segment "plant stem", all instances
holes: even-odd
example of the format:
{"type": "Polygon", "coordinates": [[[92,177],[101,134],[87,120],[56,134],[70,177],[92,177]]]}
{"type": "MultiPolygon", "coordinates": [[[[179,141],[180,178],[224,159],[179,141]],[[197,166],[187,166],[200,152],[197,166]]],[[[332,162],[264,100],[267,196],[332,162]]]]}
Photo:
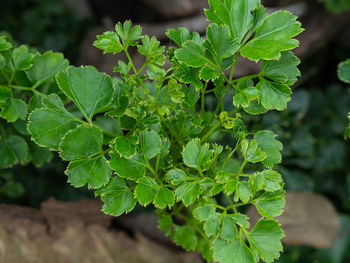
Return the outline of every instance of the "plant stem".
{"type": "Polygon", "coordinates": [[[217,123],[203,136],[201,140],[202,143],[206,141],[211,134],[219,127],[220,127],[221,123],[222,122],[219,122],[217,123]]]}

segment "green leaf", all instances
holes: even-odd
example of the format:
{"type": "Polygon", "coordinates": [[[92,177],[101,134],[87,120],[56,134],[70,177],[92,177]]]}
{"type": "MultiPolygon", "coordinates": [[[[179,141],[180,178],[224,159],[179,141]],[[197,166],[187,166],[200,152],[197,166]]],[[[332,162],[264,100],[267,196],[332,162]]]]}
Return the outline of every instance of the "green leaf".
{"type": "Polygon", "coordinates": [[[28,52],[28,48],[26,46],[22,45],[20,47],[13,50],[12,57],[15,70],[25,70],[29,69],[32,65],[31,63],[33,56],[32,54],[28,52]]]}
{"type": "Polygon", "coordinates": [[[187,226],[181,226],[175,225],[171,236],[172,240],[178,245],[182,246],[186,251],[194,251],[196,248],[198,243],[198,239],[196,235],[195,234],[195,230],[193,227],[187,226]]]}
{"type": "Polygon", "coordinates": [[[30,80],[34,82],[43,81],[47,80],[55,76],[57,72],[58,72],[67,68],[69,63],[68,60],[64,59],[64,57],[62,53],[54,53],[51,51],[47,51],[42,55],[38,54],[33,58],[32,62],[33,66],[28,70],[26,72],[27,75],[30,80]]]}
{"type": "Polygon", "coordinates": [[[116,171],[119,176],[123,178],[127,178],[132,180],[136,180],[144,176],[146,172],[146,168],[139,162],[133,159],[128,159],[121,157],[117,154],[112,152],[110,155],[111,158],[109,162],[111,168],[116,171]]]}
{"type": "Polygon", "coordinates": [[[349,83],[350,85],[350,59],[347,59],[347,60],[339,64],[338,69],[338,76],[340,80],[346,83],[349,83]]]}
{"type": "Polygon", "coordinates": [[[116,54],[122,51],[123,50],[123,46],[121,44],[118,36],[116,32],[108,31],[106,32],[105,32],[101,35],[97,35],[97,39],[94,43],[93,45],[98,48],[104,51],[103,53],[111,53],[116,54]]]}
{"type": "Polygon", "coordinates": [[[34,141],[40,146],[44,147],[48,147],[52,149],[57,150],[60,142],[63,137],[69,130],[73,129],[77,126],[77,122],[75,118],[65,109],[62,101],[57,94],[53,94],[43,99],[44,108],[36,109],[29,115],[28,120],[28,130],[31,134],[34,141]]]}
{"type": "Polygon", "coordinates": [[[259,92],[257,88],[253,87],[249,87],[237,92],[234,97],[233,104],[237,107],[241,106],[246,107],[247,107],[250,105],[250,101],[255,99],[258,98],[259,94],[259,92]]]}
{"type": "Polygon", "coordinates": [[[205,170],[209,168],[211,159],[213,156],[214,152],[213,150],[209,150],[209,144],[205,144],[201,146],[200,140],[201,139],[197,138],[192,140],[184,147],[182,155],[183,157],[184,163],[189,167],[196,168],[200,168],[201,170],[205,170]]]}
{"type": "Polygon", "coordinates": [[[115,29],[123,43],[125,47],[131,46],[135,46],[137,43],[136,41],[140,38],[142,33],[142,29],[139,25],[132,27],[132,25],[131,21],[128,20],[123,23],[125,24],[120,23],[120,22],[116,24],[115,29]]]}
{"type": "Polygon", "coordinates": [[[6,60],[3,55],[0,54],[0,68],[2,68],[6,66],[6,60]]]}
{"type": "Polygon", "coordinates": [[[139,179],[138,184],[135,189],[135,196],[139,202],[140,204],[145,206],[151,203],[154,199],[158,191],[159,187],[157,183],[153,178],[147,176],[139,179]]]}
{"type": "Polygon", "coordinates": [[[155,66],[158,68],[160,68],[164,65],[165,61],[164,50],[165,52],[165,48],[164,46],[160,46],[160,42],[154,37],[150,37],[146,35],[142,39],[142,45],[138,45],[137,48],[139,53],[145,56],[146,56],[146,58],[149,62],[148,66],[152,67],[155,66]]]}
{"type": "Polygon", "coordinates": [[[87,120],[91,120],[94,115],[104,110],[111,102],[113,97],[114,89],[111,77],[103,73],[98,72],[97,69],[91,66],[81,67],[75,67],[71,66],[64,71],[62,71],[56,75],[56,80],[61,90],[72,100],[82,113],[87,120]]]}
{"type": "Polygon", "coordinates": [[[253,254],[251,250],[245,245],[244,241],[240,238],[236,238],[235,240],[229,242],[219,239],[215,239],[212,244],[214,253],[214,259],[219,262],[222,263],[253,263],[255,262],[253,254]]]}
{"type": "Polygon", "coordinates": [[[204,224],[204,230],[207,236],[209,237],[216,236],[218,235],[220,231],[220,227],[223,219],[223,215],[219,213],[214,213],[213,215],[208,218],[204,224]]]}
{"type": "MultiPolygon", "coordinates": [[[[166,175],[166,180],[172,184],[177,185],[190,179],[192,178],[188,176],[187,176],[183,170],[177,169],[173,169],[169,171],[168,171],[166,175]]],[[[195,177],[194,178],[195,180],[195,177]]]]}
{"type": "Polygon", "coordinates": [[[111,170],[105,157],[103,156],[97,156],[97,157],[89,159],[75,160],[70,162],[65,173],[68,177],[68,181],[75,187],[82,187],[87,183],[89,188],[93,188],[96,189],[108,183],[111,175],[111,170]]]}
{"type": "Polygon", "coordinates": [[[140,149],[143,155],[149,160],[155,157],[160,153],[161,147],[161,140],[157,133],[154,131],[146,131],[142,133],[141,132],[139,141],[140,143],[140,149]]]}
{"type": "Polygon", "coordinates": [[[264,261],[269,263],[272,262],[279,257],[283,249],[281,241],[280,241],[284,234],[277,221],[272,220],[268,220],[260,219],[257,223],[253,230],[249,234],[248,242],[250,243],[250,247],[256,251],[264,261]]]}
{"type": "Polygon", "coordinates": [[[8,50],[12,48],[12,44],[5,39],[1,37],[0,40],[0,52],[2,52],[8,50]]]}
{"type": "MultiPolygon", "coordinates": [[[[182,83],[193,84],[193,85],[196,89],[200,89],[203,85],[203,84],[200,79],[199,76],[200,69],[196,68],[189,67],[189,66],[183,63],[182,63],[178,65],[177,66],[173,73],[174,77],[180,81],[182,83]]],[[[186,91],[185,89],[185,93],[186,95],[186,91]]],[[[188,90],[191,91],[191,89],[188,90]]]]}
{"type": "Polygon", "coordinates": [[[23,119],[25,119],[27,115],[27,105],[23,100],[19,99],[12,99],[7,102],[1,105],[2,110],[1,111],[0,116],[5,119],[9,122],[15,122],[18,118],[23,119]]]}
{"type": "Polygon", "coordinates": [[[217,24],[213,24],[208,26],[206,33],[208,40],[205,45],[206,47],[210,46],[210,50],[213,54],[216,62],[219,66],[223,60],[230,57],[235,54],[238,50],[240,46],[238,40],[232,41],[231,38],[229,28],[225,25],[218,26],[217,24]]]}
{"type": "Polygon", "coordinates": [[[261,75],[273,81],[284,84],[290,85],[296,82],[298,76],[300,76],[300,72],[297,67],[300,63],[300,60],[290,51],[283,51],[279,60],[263,60],[262,64],[262,68],[261,75]]]}
{"type": "Polygon", "coordinates": [[[67,132],[59,146],[61,153],[60,155],[63,160],[69,161],[77,159],[86,159],[90,156],[97,155],[95,154],[101,153],[102,149],[103,139],[103,133],[98,127],[94,126],[89,127],[84,125],[81,125],[75,129],[67,132]]]}
{"type": "Polygon", "coordinates": [[[119,216],[124,213],[131,211],[136,206],[136,201],[132,193],[128,187],[123,179],[117,177],[113,177],[110,181],[105,187],[101,188],[95,192],[95,196],[101,196],[101,199],[104,203],[102,210],[104,213],[113,215],[114,216],[119,216]]]}
{"type": "Polygon", "coordinates": [[[136,146],[137,138],[132,136],[119,136],[115,138],[115,149],[120,155],[120,156],[128,158],[132,157],[136,152],[136,146]]]}
{"type": "Polygon", "coordinates": [[[205,221],[209,219],[209,218],[215,214],[216,208],[211,204],[206,204],[202,206],[200,206],[198,207],[193,210],[193,214],[194,218],[200,221],[205,221]]]}
{"type": "Polygon", "coordinates": [[[254,38],[247,43],[241,50],[241,55],[251,60],[257,61],[261,59],[269,60],[274,59],[280,59],[282,51],[290,50],[296,48],[299,44],[298,40],[292,38],[302,32],[303,30],[300,23],[295,20],[298,18],[287,11],[278,11],[268,16],[267,16],[263,23],[258,27],[256,32],[254,38]]]}
{"type": "Polygon", "coordinates": [[[244,181],[239,181],[237,185],[236,191],[235,194],[234,199],[236,202],[240,199],[242,202],[247,203],[250,199],[252,195],[251,190],[250,190],[248,182],[244,181]]]}
{"type": "Polygon", "coordinates": [[[260,197],[254,200],[253,202],[257,209],[260,214],[265,217],[270,218],[278,216],[282,214],[284,205],[285,205],[284,195],[285,191],[279,191],[275,192],[271,192],[273,193],[267,192],[263,193],[260,197]]]}
{"type": "Polygon", "coordinates": [[[156,194],[154,201],[155,206],[161,209],[164,209],[168,206],[170,208],[174,205],[175,201],[175,198],[174,193],[167,188],[165,187],[161,187],[156,194]]]}
{"type": "Polygon", "coordinates": [[[186,207],[192,204],[197,198],[200,194],[200,184],[197,182],[186,182],[178,187],[175,192],[175,194],[177,198],[177,200],[181,200],[186,207]]]}
{"type": "Polygon", "coordinates": [[[32,141],[30,141],[26,143],[28,143],[29,151],[30,158],[36,167],[42,167],[44,164],[49,162],[53,158],[53,154],[49,149],[40,147],[34,142],[32,141]]]}
{"type": "Polygon", "coordinates": [[[180,61],[190,66],[195,67],[200,67],[207,63],[209,61],[208,60],[205,56],[203,49],[203,47],[199,44],[193,41],[189,40],[184,43],[182,48],[176,50],[175,53],[175,57],[180,61]]]}
{"type": "Polygon", "coordinates": [[[186,28],[181,27],[176,30],[177,29],[169,29],[166,33],[166,35],[180,47],[187,41],[190,40],[192,40],[198,43],[202,42],[201,41],[200,35],[196,32],[194,32],[191,34],[187,28],[186,28]]]}
{"type": "Polygon", "coordinates": [[[7,137],[0,137],[0,167],[3,168],[7,168],[11,167],[15,164],[24,162],[27,156],[28,152],[28,148],[27,144],[23,138],[19,136],[15,135],[11,135],[7,137]]]}
{"type": "Polygon", "coordinates": [[[158,218],[158,228],[163,231],[164,231],[165,236],[169,236],[171,234],[172,224],[173,226],[173,221],[171,215],[168,214],[163,212],[163,210],[157,210],[158,218]]]}
{"type": "Polygon", "coordinates": [[[8,100],[12,97],[12,93],[11,89],[8,89],[10,88],[4,86],[0,86],[0,103],[3,102],[7,101],[8,100]]]}
{"type": "Polygon", "coordinates": [[[276,191],[281,190],[283,186],[282,183],[283,183],[282,178],[280,174],[274,171],[270,170],[266,170],[262,172],[261,172],[256,175],[257,177],[260,175],[264,178],[264,182],[263,189],[269,192],[273,192],[276,191]]]}
{"type": "Polygon", "coordinates": [[[12,181],[7,181],[7,182],[1,185],[0,188],[0,193],[6,195],[11,198],[17,198],[21,196],[25,191],[21,183],[19,183],[12,181]]]}
{"type": "Polygon", "coordinates": [[[230,215],[225,215],[223,218],[222,224],[219,236],[223,239],[228,241],[232,241],[238,237],[238,234],[236,226],[236,222],[235,218],[230,215]]]}
{"type": "Polygon", "coordinates": [[[220,75],[218,71],[210,66],[205,66],[201,68],[199,77],[205,81],[213,80],[217,79],[220,75]]]}
{"type": "Polygon", "coordinates": [[[263,160],[263,164],[267,167],[273,167],[274,164],[277,164],[281,162],[282,158],[280,151],[281,151],[283,147],[282,143],[275,139],[277,135],[272,132],[272,131],[267,130],[263,130],[258,132],[257,132],[254,137],[255,139],[258,143],[260,148],[267,154],[267,158],[263,160]]]}
{"type": "Polygon", "coordinates": [[[259,146],[258,142],[255,140],[247,141],[249,140],[245,139],[241,142],[241,147],[242,153],[245,159],[249,162],[256,163],[256,162],[260,162],[267,158],[267,154],[260,149],[259,146]]]}
{"type": "Polygon", "coordinates": [[[244,37],[247,32],[252,25],[253,19],[252,11],[259,5],[260,1],[258,0],[209,0],[210,9],[205,11],[206,16],[207,16],[209,21],[221,25],[227,25],[229,28],[233,39],[237,38],[241,41],[244,37]]]}
{"type": "Polygon", "coordinates": [[[260,99],[261,103],[265,109],[275,109],[281,111],[287,108],[287,104],[291,99],[290,95],[293,94],[291,90],[287,85],[283,84],[276,83],[268,80],[264,78],[260,78],[260,80],[258,84],[257,83],[257,87],[260,92],[260,99]]]}

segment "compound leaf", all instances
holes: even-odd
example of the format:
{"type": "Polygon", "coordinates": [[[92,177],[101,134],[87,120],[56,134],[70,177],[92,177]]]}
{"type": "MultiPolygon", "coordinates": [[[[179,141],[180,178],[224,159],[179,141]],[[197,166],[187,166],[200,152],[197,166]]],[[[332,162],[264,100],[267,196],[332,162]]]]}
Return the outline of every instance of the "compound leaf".
{"type": "Polygon", "coordinates": [[[32,54],[28,52],[28,48],[26,46],[22,45],[20,47],[13,50],[12,57],[15,70],[25,70],[29,69],[32,65],[31,63],[33,56],[32,54]]]}
{"type": "Polygon", "coordinates": [[[253,253],[252,252],[246,245],[242,239],[238,237],[232,241],[228,242],[221,239],[218,239],[214,240],[212,244],[214,253],[214,259],[217,261],[221,263],[236,263],[240,262],[249,263],[253,263],[255,262],[253,253]]]}
{"type": "Polygon", "coordinates": [[[203,48],[200,44],[194,41],[190,40],[184,43],[182,48],[176,50],[175,53],[175,57],[180,61],[190,66],[195,67],[200,67],[207,63],[208,61],[204,53],[203,48]]]}
{"type": "Polygon", "coordinates": [[[0,137],[0,167],[3,168],[7,168],[12,166],[15,164],[20,162],[20,163],[24,162],[27,156],[28,152],[28,147],[26,142],[22,137],[15,135],[11,135],[7,137],[0,137]]]}
{"type": "Polygon", "coordinates": [[[195,233],[195,229],[193,227],[187,226],[181,226],[175,225],[171,236],[172,240],[178,245],[182,246],[186,251],[194,251],[196,248],[198,243],[198,239],[195,233]]]}
{"type": "Polygon", "coordinates": [[[15,122],[18,118],[23,119],[25,119],[27,115],[27,105],[23,100],[19,99],[12,99],[2,104],[4,105],[1,105],[2,110],[1,111],[0,116],[5,119],[9,122],[15,122]]]}
{"type": "Polygon", "coordinates": [[[284,191],[278,191],[276,192],[271,192],[273,193],[267,192],[263,193],[259,198],[255,199],[253,203],[254,203],[259,213],[263,216],[269,218],[275,217],[281,215],[283,211],[283,208],[285,204],[284,195],[284,191]]]}
{"type": "Polygon", "coordinates": [[[140,134],[140,147],[141,151],[148,160],[152,159],[153,158],[159,154],[161,149],[161,140],[157,133],[154,131],[146,131],[140,134]]]}
{"type": "Polygon", "coordinates": [[[108,31],[106,32],[105,32],[101,35],[97,35],[97,39],[94,43],[94,46],[104,51],[103,53],[111,53],[116,54],[122,51],[123,49],[123,47],[116,32],[108,31]]]}
{"type": "Polygon", "coordinates": [[[156,194],[154,201],[155,206],[161,209],[164,209],[168,206],[170,208],[174,205],[175,201],[175,198],[174,193],[167,188],[165,187],[161,187],[156,194]]]}
{"type": "Polygon", "coordinates": [[[192,204],[200,194],[200,184],[197,182],[186,182],[178,187],[175,192],[175,194],[177,198],[177,200],[181,200],[185,206],[188,206],[192,204]]]}

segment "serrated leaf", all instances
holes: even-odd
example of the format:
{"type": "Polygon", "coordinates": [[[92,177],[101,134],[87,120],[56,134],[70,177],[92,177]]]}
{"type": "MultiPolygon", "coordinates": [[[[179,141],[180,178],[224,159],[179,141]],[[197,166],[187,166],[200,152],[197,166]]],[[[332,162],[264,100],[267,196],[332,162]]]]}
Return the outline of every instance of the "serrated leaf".
{"type": "Polygon", "coordinates": [[[184,148],[182,154],[184,162],[188,167],[197,168],[201,168],[199,169],[205,170],[209,168],[211,159],[212,159],[214,152],[213,150],[209,150],[209,144],[205,144],[201,146],[200,140],[201,139],[197,138],[188,143],[184,148]]]}
{"type": "Polygon", "coordinates": [[[282,51],[290,50],[296,48],[299,44],[298,40],[292,38],[294,37],[303,31],[300,23],[295,20],[298,18],[287,11],[278,11],[268,16],[267,16],[262,24],[258,27],[254,37],[241,49],[241,55],[251,60],[257,61],[261,59],[269,60],[274,59],[279,59],[282,51]]]}
{"type": "Polygon", "coordinates": [[[207,236],[209,237],[218,235],[220,231],[220,227],[222,223],[223,217],[223,215],[219,213],[215,213],[207,219],[204,224],[204,230],[207,236]]]}
{"type": "Polygon", "coordinates": [[[220,232],[219,237],[223,239],[223,240],[232,241],[238,237],[238,234],[236,226],[236,222],[235,218],[231,217],[231,215],[225,215],[223,218],[222,224],[220,232]]]}
{"type": "Polygon", "coordinates": [[[212,67],[210,66],[203,66],[200,71],[199,77],[205,81],[213,80],[217,79],[220,75],[218,71],[212,67]]]}
{"type": "Polygon", "coordinates": [[[256,162],[260,162],[267,158],[267,154],[260,149],[259,146],[258,142],[255,140],[247,141],[249,140],[245,139],[241,142],[241,147],[242,153],[245,159],[249,162],[256,163],[256,162]]]}
{"type": "Polygon", "coordinates": [[[169,29],[166,33],[166,35],[180,47],[182,46],[182,44],[189,40],[192,40],[198,43],[202,42],[201,41],[200,36],[197,32],[193,32],[192,35],[187,28],[186,28],[181,27],[176,30],[177,29],[169,29]]]}
{"type": "Polygon", "coordinates": [[[181,183],[191,179],[191,177],[187,176],[183,170],[177,169],[173,169],[169,171],[168,171],[166,175],[166,180],[172,184],[177,185],[181,183]]]}
{"type": "Polygon", "coordinates": [[[118,36],[116,32],[108,31],[106,32],[105,32],[101,35],[97,35],[97,39],[94,43],[94,46],[104,51],[104,53],[111,53],[116,54],[122,51],[123,50],[123,46],[121,44],[118,36]]]}
{"type": "Polygon", "coordinates": [[[115,138],[115,150],[123,157],[129,158],[133,156],[136,152],[136,146],[137,138],[136,138],[132,136],[119,136],[115,138]]]}
{"type": "Polygon", "coordinates": [[[149,160],[155,157],[160,153],[161,147],[161,139],[155,131],[145,131],[140,134],[139,145],[140,143],[140,150],[143,155],[149,160]]]}
{"type": "Polygon", "coordinates": [[[139,179],[138,184],[135,189],[135,196],[139,202],[140,204],[145,206],[151,203],[154,199],[157,193],[159,187],[157,183],[153,178],[147,176],[139,179]]]}
{"type": "Polygon", "coordinates": [[[249,248],[245,245],[244,241],[239,238],[237,238],[234,240],[229,242],[219,239],[215,239],[212,244],[214,253],[214,259],[219,262],[222,263],[253,263],[255,262],[253,254],[249,248]]]}
{"type": "Polygon", "coordinates": [[[277,221],[272,220],[268,220],[260,219],[257,223],[253,230],[249,234],[248,240],[252,249],[254,249],[264,261],[269,263],[272,262],[279,257],[280,253],[283,249],[281,241],[280,241],[284,234],[277,221]]]}
{"type": "Polygon", "coordinates": [[[163,210],[157,210],[158,218],[158,228],[163,231],[164,231],[165,236],[169,236],[171,232],[172,224],[173,226],[173,221],[171,215],[162,212],[158,212],[163,210]]]}
{"type": "Polygon", "coordinates": [[[211,204],[206,204],[202,206],[200,206],[198,207],[193,210],[193,214],[194,218],[200,221],[205,221],[209,219],[209,218],[215,214],[216,208],[211,204]]]}
{"type": "Polygon", "coordinates": [[[119,22],[116,24],[115,29],[123,43],[125,47],[132,46],[134,46],[138,43],[136,42],[141,36],[142,32],[142,28],[138,25],[137,25],[133,27],[131,21],[128,20],[123,23],[123,24],[119,22]]]}
{"type": "Polygon", "coordinates": [[[253,16],[251,12],[259,5],[260,1],[258,0],[209,0],[210,9],[205,11],[206,16],[207,16],[209,21],[221,25],[227,25],[229,28],[233,39],[237,38],[241,41],[251,26],[252,26],[253,16]]]}
{"type": "Polygon", "coordinates": [[[240,199],[242,202],[247,203],[250,199],[252,195],[251,191],[249,187],[249,185],[247,181],[239,181],[237,185],[236,191],[235,194],[234,199],[236,202],[240,199]]]}
{"type": "Polygon", "coordinates": [[[36,109],[29,115],[28,122],[28,131],[31,133],[33,140],[41,146],[48,147],[57,150],[62,138],[69,130],[73,129],[77,126],[77,122],[75,118],[65,109],[63,103],[57,94],[53,94],[43,99],[44,106],[45,108],[36,109]]]}
{"type": "Polygon", "coordinates": [[[1,37],[0,40],[0,52],[2,52],[8,50],[12,48],[12,44],[5,39],[1,37]]]}
{"type": "Polygon", "coordinates": [[[0,137],[0,167],[2,168],[6,168],[11,167],[15,164],[24,162],[27,156],[28,152],[28,147],[26,142],[22,137],[15,135],[11,135],[7,137],[0,137]]]}
{"type": "Polygon", "coordinates": [[[347,59],[347,60],[339,64],[338,69],[338,76],[340,80],[346,83],[349,83],[350,85],[350,59],[347,59]]]}
{"type": "Polygon", "coordinates": [[[157,68],[161,68],[164,64],[165,62],[165,58],[164,54],[165,48],[164,46],[160,46],[160,42],[154,37],[150,37],[146,35],[142,39],[142,45],[138,45],[137,48],[139,53],[147,57],[145,58],[148,59],[150,68],[151,67],[156,66],[157,68]]]}
{"type": "Polygon", "coordinates": [[[174,77],[180,81],[181,83],[192,84],[193,84],[196,89],[200,89],[203,85],[202,81],[200,80],[199,75],[200,69],[196,68],[189,67],[189,66],[183,63],[182,63],[178,65],[177,66],[173,73],[174,77]]]}
{"type": "Polygon", "coordinates": [[[208,61],[204,53],[203,48],[201,45],[193,41],[189,40],[184,43],[182,48],[176,50],[175,53],[175,57],[180,61],[190,66],[195,67],[200,67],[207,63],[208,61]]]}
{"type": "Polygon", "coordinates": [[[75,129],[68,132],[64,137],[61,142],[59,146],[61,153],[60,155],[63,160],[69,161],[77,159],[86,159],[90,156],[92,156],[96,154],[101,153],[102,149],[103,139],[103,135],[102,130],[95,126],[88,127],[83,124],[75,129]]]}
{"type": "Polygon", "coordinates": [[[95,196],[101,196],[101,199],[104,203],[102,210],[104,213],[109,214],[116,216],[120,216],[121,214],[126,213],[132,210],[136,204],[136,201],[132,193],[128,187],[123,179],[117,177],[113,177],[110,181],[105,187],[101,188],[95,192],[95,196]]]}
{"type": "Polygon", "coordinates": [[[259,92],[257,88],[253,87],[249,87],[237,92],[234,97],[233,102],[233,103],[236,107],[240,106],[244,107],[248,107],[250,103],[250,101],[255,99],[258,98],[259,94],[259,92]]]}
{"type": "Polygon", "coordinates": [[[26,143],[28,143],[30,159],[34,164],[37,167],[41,167],[46,163],[48,163],[53,157],[53,153],[47,148],[43,148],[38,146],[35,142],[31,141],[30,141],[26,143]]]}
{"type": "Polygon", "coordinates": [[[281,84],[270,81],[264,78],[260,78],[260,80],[258,84],[257,83],[257,88],[260,92],[260,99],[262,106],[266,109],[270,109],[268,110],[275,109],[281,111],[287,108],[287,104],[291,99],[290,95],[292,94],[291,88],[284,84],[281,84]]]}
{"type": "Polygon", "coordinates": [[[12,57],[15,70],[25,70],[29,69],[32,65],[31,63],[33,56],[32,54],[28,52],[28,48],[26,46],[22,45],[20,47],[13,50],[12,57]]]}
{"type": "Polygon", "coordinates": [[[23,100],[19,99],[12,99],[7,102],[6,102],[2,105],[1,106],[2,110],[1,111],[0,116],[5,119],[9,122],[15,122],[18,118],[23,119],[25,119],[27,115],[27,105],[23,100]]]}
{"type": "Polygon", "coordinates": [[[28,70],[27,69],[26,73],[29,79],[34,82],[43,81],[47,80],[55,76],[58,72],[67,68],[69,63],[67,59],[65,59],[62,53],[54,53],[50,51],[46,51],[43,55],[38,54],[33,58],[32,62],[33,66],[28,70]]]}
{"type": "Polygon", "coordinates": [[[165,187],[161,187],[156,194],[154,201],[155,206],[161,209],[165,209],[168,206],[170,208],[174,205],[175,201],[175,196],[173,192],[167,188],[165,187]]]}
{"type": "Polygon", "coordinates": [[[267,130],[264,130],[257,132],[254,137],[255,139],[258,143],[260,148],[267,154],[267,158],[263,160],[263,164],[267,167],[273,167],[274,164],[277,164],[281,162],[282,158],[282,156],[280,152],[281,151],[283,147],[282,143],[275,139],[277,135],[272,132],[272,131],[267,130]]]}
{"type": "Polygon", "coordinates": [[[65,173],[68,177],[68,181],[75,187],[81,187],[87,184],[89,188],[97,189],[106,184],[109,180],[112,172],[105,157],[103,156],[97,156],[97,157],[89,159],[75,160],[70,162],[65,173]]]}
{"type": "Polygon", "coordinates": [[[176,189],[175,194],[177,198],[177,200],[181,200],[186,207],[192,204],[197,198],[200,194],[200,184],[197,182],[186,182],[181,185],[176,189]]]}
{"type": "Polygon", "coordinates": [[[205,47],[211,47],[207,50],[213,55],[215,60],[219,66],[223,60],[232,56],[237,52],[240,46],[238,40],[232,41],[230,34],[229,28],[225,25],[218,26],[217,24],[213,24],[208,26],[206,33],[208,39],[205,43],[205,47]]]}
{"type": "Polygon", "coordinates": [[[119,156],[119,154],[114,153],[110,153],[111,158],[109,162],[111,168],[116,171],[119,176],[123,178],[127,178],[132,180],[136,180],[144,176],[146,172],[146,168],[139,162],[133,159],[127,159],[119,156]]]}
{"type": "Polygon", "coordinates": [[[261,75],[271,80],[276,82],[285,84],[290,85],[296,82],[298,76],[300,76],[300,72],[297,66],[300,64],[300,60],[290,51],[283,51],[279,60],[263,60],[262,64],[262,68],[261,75]]]}
{"type": "Polygon", "coordinates": [[[265,171],[258,173],[256,176],[262,175],[264,179],[264,185],[263,187],[265,191],[272,192],[277,191],[282,189],[282,178],[280,174],[274,171],[270,170],[265,170],[265,171]]]}
{"type": "Polygon", "coordinates": [[[253,202],[257,209],[260,214],[265,217],[270,218],[278,216],[282,214],[285,203],[284,195],[285,191],[279,191],[275,192],[271,192],[273,193],[267,192],[263,193],[260,197],[254,200],[254,202],[253,202]]]}
{"type": "Polygon", "coordinates": [[[94,115],[105,109],[110,104],[113,97],[114,89],[111,77],[103,73],[98,72],[97,69],[91,66],[79,67],[70,66],[69,68],[61,72],[56,75],[56,80],[60,89],[72,100],[82,113],[87,120],[91,120],[94,115]]]}
{"type": "Polygon", "coordinates": [[[175,225],[171,236],[172,240],[178,245],[182,246],[186,251],[194,251],[196,248],[198,243],[198,239],[196,235],[195,234],[195,230],[193,227],[187,226],[181,226],[175,225]]]}
{"type": "MultiPolygon", "coordinates": [[[[0,103],[4,102],[8,100],[12,97],[12,93],[11,89],[5,86],[1,86],[0,84],[0,103]]],[[[0,107],[2,107],[1,105],[0,107]]]]}

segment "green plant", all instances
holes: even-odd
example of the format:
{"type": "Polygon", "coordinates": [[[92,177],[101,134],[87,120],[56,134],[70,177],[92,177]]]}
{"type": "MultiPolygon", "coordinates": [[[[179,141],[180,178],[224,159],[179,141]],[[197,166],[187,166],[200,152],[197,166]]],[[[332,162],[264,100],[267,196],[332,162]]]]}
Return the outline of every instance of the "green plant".
{"type": "MultiPolygon", "coordinates": [[[[338,71],[338,76],[340,80],[346,83],[350,84],[350,59],[347,59],[347,60],[339,64],[338,71]]],[[[349,125],[346,128],[344,133],[344,137],[346,138],[350,138],[350,112],[348,116],[349,121],[349,125]]]]}
{"type": "MultiPolygon", "coordinates": [[[[283,181],[280,174],[273,170],[273,166],[281,162],[282,145],[270,130],[249,131],[243,120],[246,114],[259,115],[271,110],[281,111],[286,108],[292,94],[290,87],[300,74],[297,68],[299,61],[290,50],[298,46],[298,41],[293,38],[302,31],[300,24],[293,15],[286,11],[278,11],[268,16],[258,0],[209,0],[210,8],[204,12],[212,23],[207,29],[206,40],[184,28],[170,29],[166,34],[178,47],[170,47],[167,52],[171,67],[165,70],[165,49],[154,37],[142,36],[142,29],[128,21],[116,25],[115,29],[98,36],[94,45],[107,53],[125,53],[128,63],[120,61],[113,71],[120,73],[120,78],[112,78],[90,66],[80,67],[68,66],[63,58],[56,58],[57,54],[37,55],[32,59],[22,75],[30,81],[27,85],[21,84],[21,78],[17,76],[17,70],[2,68],[3,98],[1,116],[11,122],[19,117],[26,118],[25,111],[7,111],[5,105],[15,100],[11,94],[22,96],[32,93],[37,103],[28,117],[28,130],[37,145],[59,152],[61,158],[69,162],[66,172],[69,182],[75,187],[81,187],[87,184],[104,203],[102,211],[115,216],[131,211],[137,203],[143,206],[152,204],[156,207],[159,220],[159,227],[177,244],[188,250],[200,252],[207,261],[232,262],[258,262],[260,258],[266,262],[273,262],[281,253],[283,232],[275,218],[282,213],[284,205],[283,181]],[[239,56],[262,63],[261,72],[235,79],[236,62],[239,56]],[[251,204],[255,206],[262,217],[252,230],[243,209],[251,204]],[[145,58],[143,66],[136,68],[129,54],[130,48],[136,48],[145,58]],[[218,143],[226,133],[234,134],[235,140],[224,147],[218,143]],[[57,86],[52,90],[47,90],[45,81],[55,75],[57,86]],[[224,99],[233,91],[231,109],[224,109],[224,99]],[[216,108],[212,111],[208,110],[207,100],[216,100],[216,108]]],[[[14,58],[14,51],[7,47],[4,54],[4,65],[14,58]]],[[[19,109],[26,106],[23,100],[19,109]]]]}
{"type": "Polygon", "coordinates": [[[329,11],[337,14],[340,13],[344,12],[350,9],[350,2],[347,0],[319,0],[319,2],[324,3],[324,4],[329,11]]]}

